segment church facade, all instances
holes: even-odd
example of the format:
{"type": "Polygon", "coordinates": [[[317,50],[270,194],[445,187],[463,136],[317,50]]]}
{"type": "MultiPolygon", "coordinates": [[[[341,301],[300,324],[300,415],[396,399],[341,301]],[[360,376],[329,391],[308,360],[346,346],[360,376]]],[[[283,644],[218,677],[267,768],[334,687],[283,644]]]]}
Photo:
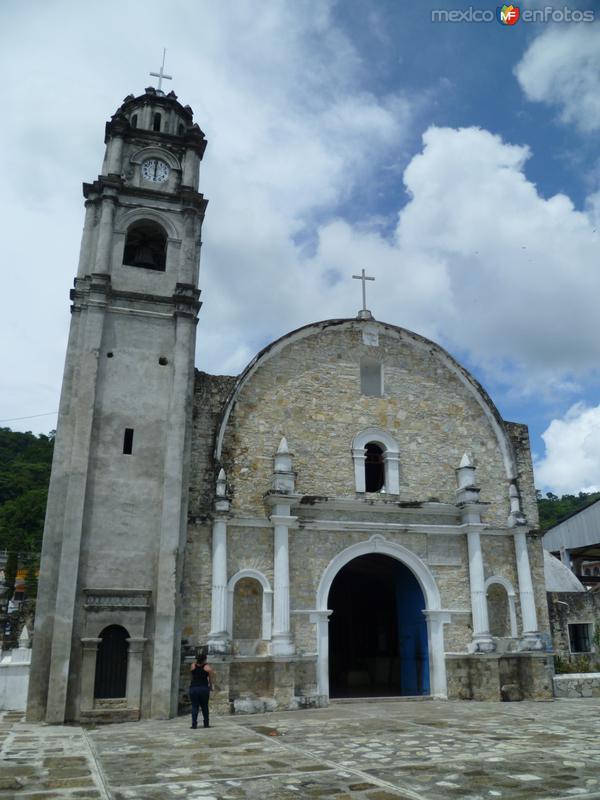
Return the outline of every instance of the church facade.
{"type": "Polygon", "coordinates": [[[28,707],[28,719],[52,722],[173,716],[185,703],[189,659],[196,648],[206,649],[218,676],[212,704],[225,713],[326,705],[332,697],[428,696],[470,699],[518,699],[551,697],[552,673],[543,565],[527,427],[504,421],[481,385],[440,346],[396,325],[379,322],[364,308],[356,318],[323,321],[295,330],[264,349],[238,377],[212,376],[194,369],[201,229],[207,202],[199,191],[198,173],[206,142],[189,109],[159,90],[149,89],[139,97],[128,96],[106,127],[106,157],[98,180],[84,186],[86,216],[76,282],[43,547],[28,707]]]}

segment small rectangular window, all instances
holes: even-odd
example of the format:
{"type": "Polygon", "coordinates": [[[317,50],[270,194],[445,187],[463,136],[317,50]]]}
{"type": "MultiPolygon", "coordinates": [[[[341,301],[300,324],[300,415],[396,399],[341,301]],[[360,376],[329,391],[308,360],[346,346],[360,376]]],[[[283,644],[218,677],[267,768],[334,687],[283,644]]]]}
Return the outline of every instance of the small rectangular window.
{"type": "Polygon", "coordinates": [[[133,438],[134,433],[134,429],[126,428],[124,433],[123,448],[123,454],[132,454],[133,438]]]}
{"type": "Polygon", "coordinates": [[[361,393],[368,396],[382,397],[383,393],[382,366],[378,361],[368,358],[363,358],[360,363],[361,393]]]}
{"type": "Polygon", "coordinates": [[[591,652],[591,631],[592,625],[589,623],[580,623],[576,624],[568,624],[570,649],[572,653],[586,653],[591,652]]]}

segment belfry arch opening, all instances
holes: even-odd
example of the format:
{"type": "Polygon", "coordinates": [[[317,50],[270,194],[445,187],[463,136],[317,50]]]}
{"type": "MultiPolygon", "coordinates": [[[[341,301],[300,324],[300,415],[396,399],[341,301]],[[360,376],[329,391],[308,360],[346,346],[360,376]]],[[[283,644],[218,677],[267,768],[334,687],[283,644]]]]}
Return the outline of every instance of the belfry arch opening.
{"type": "Polygon", "coordinates": [[[332,612],[329,622],[329,688],[331,697],[406,696],[427,695],[430,691],[427,623],[423,611],[426,606],[422,589],[412,571],[394,557],[374,553],[358,556],[341,568],[332,582],[327,605],[332,612]]]}
{"type": "Polygon", "coordinates": [[[151,220],[142,220],[131,225],[127,231],[123,257],[123,265],[160,271],[166,271],[167,236],[163,228],[157,223],[151,220]]]}

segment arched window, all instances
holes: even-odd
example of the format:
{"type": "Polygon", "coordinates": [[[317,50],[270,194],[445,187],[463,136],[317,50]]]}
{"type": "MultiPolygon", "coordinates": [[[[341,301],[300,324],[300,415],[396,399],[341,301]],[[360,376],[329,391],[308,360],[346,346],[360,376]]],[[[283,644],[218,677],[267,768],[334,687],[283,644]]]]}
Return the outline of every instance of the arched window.
{"type": "Polygon", "coordinates": [[[126,629],[118,625],[110,625],[102,630],[97,653],[94,692],[94,698],[124,698],[126,694],[128,643],[129,634],[126,629]]]}
{"type": "Polygon", "coordinates": [[[376,427],[370,427],[357,434],[352,443],[352,456],[354,464],[355,488],[357,493],[372,492],[379,492],[383,490],[388,494],[398,494],[400,490],[399,450],[397,442],[388,432],[376,427]]]}
{"type": "Polygon", "coordinates": [[[145,220],[131,224],[127,232],[123,258],[123,265],[138,267],[160,271],[165,271],[166,265],[167,236],[161,226],[152,221],[145,220]]]}
{"type": "Polygon", "coordinates": [[[159,113],[155,113],[153,119],[153,130],[157,132],[160,132],[161,128],[161,114],[159,113]]]}
{"type": "Polygon", "coordinates": [[[131,127],[135,129],[137,128],[138,117],[137,114],[134,114],[131,119],[131,127]]]}
{"type": "Polygon", "coordinates": [[[227,629],[230,635],[235,639],[258,640],[271,640],[272,608],[272,600],[273,594],[270,584],[263,574],[256,570],[248,568],[237,572],[228,582],[228,614],[227,629]]]}
{"type": "Polygon", "coordinates": [[[492,636],[503,638],[517,636],[517,629],[515,599],[515,593],[511,583],[501,576],[490,576],[485,583],[489,629],[492,636]]]}
{"type": "Polygon", "coordinates": [[[384,452],[381,446],[373,442],[368,442],[365,448],[365,492],[379,492],[384,488],[385,480],[385,475],[384,452]]]}

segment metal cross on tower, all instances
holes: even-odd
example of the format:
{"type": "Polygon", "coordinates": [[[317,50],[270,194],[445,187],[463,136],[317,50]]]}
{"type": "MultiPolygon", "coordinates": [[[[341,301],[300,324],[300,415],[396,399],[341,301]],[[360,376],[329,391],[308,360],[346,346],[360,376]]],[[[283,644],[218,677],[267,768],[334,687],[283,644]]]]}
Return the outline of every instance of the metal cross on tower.
{"type": "Polygon", "coordinates": [[[366,319],[372,318],[371,312],[367,309],[366,304],[366,281],[373,281],[376,279],[374,277],[366,276],[365,270],[363,267],[361,275],[352,275],[353,279],[357,279],[362,281],[362,295],[363,305],[362,309],[359,313],[359,318],[366,319]]]}
{"type": "Polygon", "coordinates": [[[163,49],[163,58],[161,67],[159,72],[149,72],[150,76],[159,77],[158,86],[158,91],[162,91],[162,83],[163,79],[172,80],[172,76],[168,75],[164,73],[164,68],[166,53],[166,48],[163,49]]]}

